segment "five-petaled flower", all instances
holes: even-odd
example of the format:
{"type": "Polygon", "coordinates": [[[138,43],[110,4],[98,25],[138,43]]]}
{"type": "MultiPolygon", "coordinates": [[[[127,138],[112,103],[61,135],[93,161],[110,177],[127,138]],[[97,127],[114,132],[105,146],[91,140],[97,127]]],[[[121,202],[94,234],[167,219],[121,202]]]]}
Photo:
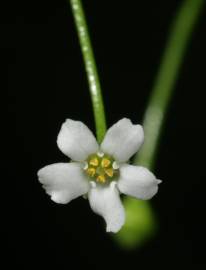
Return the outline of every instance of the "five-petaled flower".
{"type": "Polygon", "coordinates": [[[120,193],[126,194],[139,199],[149,199],[154,196],[157,192],[160,181],[145,167],[126,164],[130,157],[137,152],[143,142],[144,138],[143,129],[141,125],[133,125],[129,119],[124,118],[112,126],[107,132],[100,146],[91,132],[86,125],[81,122],[68,119],[63,123],[57,139],[57,144],[60,150],[72,160],[70,163],[58,163],[49,165],[39,170],[38,175],[39,179],[46,191],[54,202],[65,204],[78,197],[83,195],[87,196],[91,207],[94,212],[100,215],[105,219],[107,232],[118,232],[121,228],[125,221],[125,215],[124,208],[120,199],[120,193]]]}

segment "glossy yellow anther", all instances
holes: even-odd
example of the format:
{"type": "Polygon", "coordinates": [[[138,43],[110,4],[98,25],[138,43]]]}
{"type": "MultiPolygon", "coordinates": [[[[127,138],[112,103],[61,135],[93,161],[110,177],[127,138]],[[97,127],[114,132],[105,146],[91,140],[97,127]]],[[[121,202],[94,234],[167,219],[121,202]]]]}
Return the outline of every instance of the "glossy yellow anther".
{"type": "Polygon", "coordinates": [[[109,169],[105,169],[105,173],[110,177],[113,177],[114,173],[113,169],[111,168],[107,168],[109,169]]]}
{"type": "Polygon", "coordinates": [[[90,160],[89,163],[91,165],[97,167],[99,164],[99,162],[97,158],[94,158],[90,160]]]}
{"type": "Polygon", "coordinates": [[[99,175],[96,179],[98,182],[105,183],[106,179],[104,175],[99,175]]]}
{"type": "Polygon", "coordinates": [[[94,177],[94,176],[96,172],[95,168],[88,168],[86,171],[87,173],[90,177],[94,177]]]}
{"type": "Polygon", "coordinates": [[[103,158],[101,162],[101,166],[104,168],[107,168],[111,163],[111,161],[109,159],[105,158],[103,158]]]}
{"type": "Polygon", "coordinates": [[[112,181],[116,181],[119,175],[119,171],[118,168],[113,167],[114,161],[113,157],[104,154],[102,155],[98,154],[100,153],[95,154],[95,153],[88,156],[88,157],[85,163],[86,163],[84,170],[86,174],[90,179],[91,181],[95,181],[96,182],[100,185],[101,184],[103,185],[112,181]]]}

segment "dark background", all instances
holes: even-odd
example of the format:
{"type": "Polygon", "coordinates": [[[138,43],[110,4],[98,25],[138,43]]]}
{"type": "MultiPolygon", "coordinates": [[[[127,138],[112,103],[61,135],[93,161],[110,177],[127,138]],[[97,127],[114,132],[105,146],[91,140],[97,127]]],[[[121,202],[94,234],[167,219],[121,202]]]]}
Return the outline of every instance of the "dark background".
{"type": "MultiPolygon", "coordinates": [[[[155,174],[164,181],[158,194],[151,202],[159,219],[160,227],[157,236],[140,249],[129,252],[120,249],[105,232],[103,220],[91,211],[87,202],[79,198],[66,205],[59,205],[52,202],[41,187],[36,176],[37,170],[45,165],[67,160],[56,146],[56,138],[62,123],[66,118],[70,118],[83,121],[94,131],[94,124],[88,88],[81,55],[69,5],[65,0],[48,1],[44,0],[24,1],[7,1],[1,4],[1,63],[6,73],[2,72],[3,90],[8,89],[8,109],[6,113],[8,128],[8,143],[2,142],[8,155],[2,174],[2,182],[8,185],[1,193],[6,197],[3,203],[6,215],[4,219],[6,228],[1,234],[6,235],[6,245],[1,244],[5,253],[6,264],[4,269],[16,268],[27,269],[77,269],[81,268],[104,269],[133,268],[165,265],[184,266],[205,264],[205,187],[205,84],[205,50],[206,46],[205,29],[205,8],[197,24],[187,51],[178,79],[158,152],[155,174]]],[[[146,1],[91,1],[83,1],[87,17],[102,85],[106,107],[108,127],[123,117],[130,117],[134,123],[141,123],[143,114],[159,64],[167,36],[170,23],[181,1],[168,0],[146,1]]]]}

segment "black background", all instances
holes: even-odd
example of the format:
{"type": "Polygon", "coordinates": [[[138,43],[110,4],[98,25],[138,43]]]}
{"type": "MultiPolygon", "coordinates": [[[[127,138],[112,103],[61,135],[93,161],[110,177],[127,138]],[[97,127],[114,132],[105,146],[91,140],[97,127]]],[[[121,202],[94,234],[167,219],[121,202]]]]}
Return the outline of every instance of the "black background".
{"type": "MultiPolygon", "coordinates": [[[[88,88],[81,55],[69,5],[65,0],[48,1],[44,0],[24,1],[8,1],[2,5],[1,63],[6,72],[2,74],[2,82],[6,82],[9,95],[7,117],[8,143],[2,142],[8,156],[2,174],[2,181],[8,185],[2,192],[6,197],[3,203],[5,209],[6,243],[3,248],[6,253],[6,263],[5,268],[38,269],[42,267],[50,269],[74,269],[85,268],[96,269],[152,267],[174,265],[200,265],[205,263],[205,186],[205,84],[205,50],[206,46],[205,29],[205,8],[198,21],[186,54],[175,89],[158,153],[155,174],[164,181],[157,196],[152,199],[152,204],[159,218],[160,228],[157,236],[139,250],[128,252],[119,249],[106,233],[102,219],[91,211],[87,202],[80,198],[67,205],[59,205],[52,202],[38,183],[36,175],[37,170],[45,165],[68,160],[56,147],[56,137],[63,121],[67,118],[84,121],[94,132],[94,124],[88,88]]],[[[134,123],[141,123],[143,114],[159,64],[167,36],[170,23],[181,1],[83,1],[87,17],[102,85],[106,107],[108,127],[123,117],[130,117],[134,123]]]]}

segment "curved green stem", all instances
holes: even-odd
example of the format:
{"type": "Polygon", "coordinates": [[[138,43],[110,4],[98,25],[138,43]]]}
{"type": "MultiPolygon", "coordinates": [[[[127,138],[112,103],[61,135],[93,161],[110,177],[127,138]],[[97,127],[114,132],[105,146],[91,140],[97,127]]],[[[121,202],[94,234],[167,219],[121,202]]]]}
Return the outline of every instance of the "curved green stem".
{"type": "Polygon", "coordinates": [[[152,168],[154,164],[158,143],[168,107],[173,93],[175,84],[184,56],[190,38],[204,2],[204,0],[184,0],[173,21],[170,31],[169,36],[159,69],[148,105],[144,117],[143,123],[145,134],[145,141],[143,146],[134,161],[135,164],[140,164],[152,168]]]}
{"type": "Polygon", "coordinates": [[[87,78],[89,84],[89,88],[93,107],[95,122],[97,139],[100,144],[105,134],[106,130],[106,124],[104,108],[102,95],[101,90],[100,83],[97,71],[94,55],[89,35],[86,21],[83,8],[80,0],[70,0],[70,3],[77,31],[84,62],[87,78]]]}
{"type": "MultiPolygon", "coordinates": [[[[154,165],[157,147],[165,117],[172,95],[176,81],[189,39],[190,38],[204,2],[204,0],[184,0],[173,21],[166,46],[160,66],[149,101],[145,114],[143,123],[145,134],[145,142],[138,155],[134,160],[134,164],[140,164],[150,168],[154,165]]],[[[127,217],[125,225],[121,231],[115,236],[115,240],[124,248],[133,248],[142,244],[156,232],[157,225],[155,217],[149,202],[136,200],[126,197],[124,203],[127,217]]]]}

